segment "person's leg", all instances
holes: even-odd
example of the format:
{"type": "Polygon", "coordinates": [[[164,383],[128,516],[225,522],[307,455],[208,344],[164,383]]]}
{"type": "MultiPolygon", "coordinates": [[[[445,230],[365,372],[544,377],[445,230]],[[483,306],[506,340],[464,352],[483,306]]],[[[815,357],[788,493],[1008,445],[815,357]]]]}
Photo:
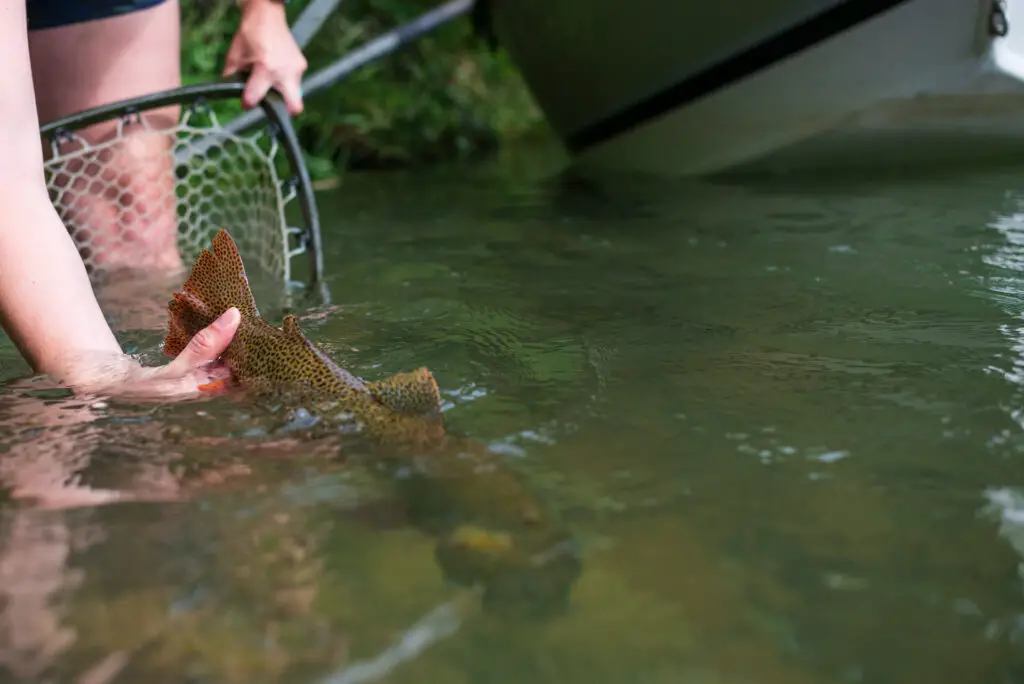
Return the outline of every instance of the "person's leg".
{"type": "MultiPolygon", "coordinates": [[[[40,122],[47,122],[95,106],[180,86],[180,25],[178,0],[135,0],[136,10],[123,13],[127,3],[119,0],[28,0],[30,53],[40,122]]],[[[179,116],[176,106],[144,113],[150,131],[140,125],[124,125],[125,140],[89,164],[81,162],[63,167],[76,177],[57,202],[59,212],[83,246],[83,256],[89,266],[105,270],[142,269],[179,270],[182,266],[177,247],[177,223],[170,135],[150,132],[174,126],[179,116]]],[[[117,135],[117,121],[101,123],[78,132],[94,145],[117,135]]],[[[45,154],[50,158],[49,143],[44,141],[45,154]]]]}

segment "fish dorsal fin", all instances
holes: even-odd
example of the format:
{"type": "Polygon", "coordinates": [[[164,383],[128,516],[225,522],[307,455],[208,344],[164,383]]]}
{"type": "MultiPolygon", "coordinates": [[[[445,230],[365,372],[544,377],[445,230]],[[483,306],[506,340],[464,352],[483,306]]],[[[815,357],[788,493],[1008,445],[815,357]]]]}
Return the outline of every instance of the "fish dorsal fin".
{"type": "Polygon", "coordinates": [[[174,357],[182,351],[193,336],[231,307],[238,307],[243,319],[252,319],[259,316],[255,301],[249,286],[243,263],[236,245],[226,230],[221,229],[212,240],[212,251],[204,249],[197,258],[188,279],[169,304],[168,332],[164,344],[164,352],[174,357]]]}
{"type": "Polygon", "coordinates": [[[303,338],[305,337],[298,326],[297,317],[293,314],[287,314],[283,319],[282,328],[285,334],[289,336],[303,338]]]}
{"type": "Polygon", "coordinates": [[[234,241],[226,230],[220,229],[212,241],[212,252],[204,249],[196,261],[190,277],[183,287],[184,292],[202,301],[214,316],[218,316],[230,307],[238,308],[243,317],[255,317],[259,315],[254,298],[250,289],[242,258],[234,241]]]}
{"type": "Polygon", "coordinates": [[[379,381],[367,383],[368,389],[381,404],[396,412],[418,414],[441,413],[441,397],[436,381],[429,370],[424,367],[410,372],[399,373],[379,381]]]}

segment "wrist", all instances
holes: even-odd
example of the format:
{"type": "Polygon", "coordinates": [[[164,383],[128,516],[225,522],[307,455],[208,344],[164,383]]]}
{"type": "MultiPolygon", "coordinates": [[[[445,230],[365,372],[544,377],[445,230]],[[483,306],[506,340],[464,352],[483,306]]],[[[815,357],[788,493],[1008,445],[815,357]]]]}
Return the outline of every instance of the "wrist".
{"type": "Polygon", "coordinates": [[[116,388],[126,385],[144,369],[135,357],[121,353],[99,352],[79,352],[61,359],[61,373],[48,373],[51,377],[78,394],[99,395],[117,394],[116,388]]]}
{"type": "Polygon", "coordinates": [[[281,13],[282,17],[284,14],[285,6],[290,0],[236,0],[236,3],[244,15],[252,11],[270,10],[281,13]]]}

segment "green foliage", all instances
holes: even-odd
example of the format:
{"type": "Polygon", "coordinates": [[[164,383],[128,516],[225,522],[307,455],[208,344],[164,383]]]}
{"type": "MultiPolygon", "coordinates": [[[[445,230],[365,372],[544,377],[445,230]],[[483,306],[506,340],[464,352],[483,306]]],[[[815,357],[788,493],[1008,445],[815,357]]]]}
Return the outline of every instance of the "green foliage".
{"type": "MultiPolygon", "coordinates": [[[[305,148],[311,173],[315,179],[333,175],[337,170],[419,165],[493,150],[503,141],[531,131],[542,119],[505,53],[493,53],[473,36],[469,21],[464,17],[421,38],[410,46],[365,65],[329,89],[307,99],[305,112],[294,121],[305,148]]],[[[435,5],[438,0],[345,0],[328,20],[306,50],[310,73],[333,62],[378,35],[409,20],[435,5]]],[[[188,84],[218,78],[240,16],[234,0],[200,0],[183,5],[183,80],[188,84]]],[[[218,104],[218,114],[230,116],[240,110],[237,102],[218,104]]],[[[287,7],[292,22],[306,5],[298,0],[287,7]]]]}

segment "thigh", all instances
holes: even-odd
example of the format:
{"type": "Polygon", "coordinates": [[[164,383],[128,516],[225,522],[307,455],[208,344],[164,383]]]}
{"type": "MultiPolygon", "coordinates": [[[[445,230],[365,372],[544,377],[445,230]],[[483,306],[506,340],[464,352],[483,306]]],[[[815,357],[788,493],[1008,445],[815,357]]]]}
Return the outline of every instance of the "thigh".
{"type": "MultiPolygon", "coordinates": [[[[48,122],[84,109],[180,85],[180,20],[178,0],[167,0],[126,13],[108,16],[126,4],[121,0],[29,0],[30,27],[62,22],[77,22],[30,30],[29,39],[37,108],[41,122],[48,122]],[[101,17],[82,21],[82,17],[101,17]]],[[[94,126],[88,137],[106,137],[112,130],[112,124],[94,126]]],[[[177,116],[175,107],[150,114],[163,118],[177,116]]],[[[154,0],[134,0],[139,3],[148,3],[154,0]]]]}
{"type": "MultiPolygon", "coordinates": [[[[60,24],[28,32],[38,115],[43,123],[89,108],[180,86],[180,24],[178,0],[28,0],[30,26],[60,24]],[[159,3],[140,9],[141,3],[159,3]]],[[[177,251],[173,162],[170,151],[174,136],[159,132],[177,123],[179,107],[168,107],[143,113],[148,126],[126,125],[122,130],[124,139],[85,156],[68,158],[50,184],[58,211],[76,241],[89,270],[126,267],[141,268],[165,265],[174,270],[181,264],[177,251]]],[[[96,145],[116,137],[118,121],[110,120],[74,132],[96,145]]],[[[47,141],[41,141],[45,158],[49,159],[53,153],[47,141]]]]}

